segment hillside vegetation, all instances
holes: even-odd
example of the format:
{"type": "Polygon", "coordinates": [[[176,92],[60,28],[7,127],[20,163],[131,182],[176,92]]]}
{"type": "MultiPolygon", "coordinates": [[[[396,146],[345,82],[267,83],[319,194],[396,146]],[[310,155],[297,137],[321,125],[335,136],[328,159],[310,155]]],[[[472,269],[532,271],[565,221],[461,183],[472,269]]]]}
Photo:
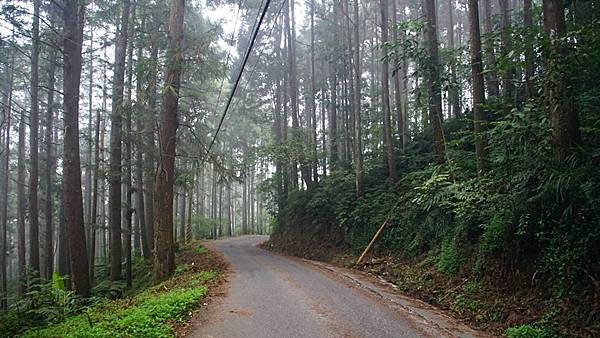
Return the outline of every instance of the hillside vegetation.
{"type": "MultiPolygon", "coordinates": [[[[416,142],[404,153],[398,155],[399,181],[390,183],[382,166],[372,166],[367,170],[364,196],[356,199],[353,173],[346,171],[338,171],[324,179],[313,190],[293,192],[277,217],[277,227],[269,244],[279,250],[316,259],[333,260],[343,264],[353,264],[388,215],[388,226],[374,248],[374,255],[362,268],[382,275],[399,285],[402,291],[451,310],[478,326],[501,331],[508,326],[518,326],[508,331],[512,335],[539,330],[570,335],[590,336],[599,332],[598,259],[600,253],[600,180],[597,175],[599,160],[597,152],[582,149],[563,164],[552,161],[546,117],[534,106],[528,105],[496,120],[490,132],[490,170],[484,179],[477,179],[474,160],[469,151],[472,146],[466,119],[450,121],[443,126],[448,132],[448,164],[432,165],[426,138],[416,142]]],[[[597,125],[593,110],[582,116],[587,125],[597,125]]],[[[589,128],[589,138],[598,141],[598,129],[589,128]]]]}

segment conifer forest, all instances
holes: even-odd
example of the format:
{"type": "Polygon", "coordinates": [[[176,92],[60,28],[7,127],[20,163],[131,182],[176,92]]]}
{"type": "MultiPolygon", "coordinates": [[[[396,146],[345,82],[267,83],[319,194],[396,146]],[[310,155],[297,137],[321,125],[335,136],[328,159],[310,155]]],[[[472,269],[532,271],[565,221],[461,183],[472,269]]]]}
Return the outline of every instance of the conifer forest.
{"type": "Polygon", "coordinates": [[[0,337],[420,337],[600,337],[600,0],[0,0],[0,337]]]}

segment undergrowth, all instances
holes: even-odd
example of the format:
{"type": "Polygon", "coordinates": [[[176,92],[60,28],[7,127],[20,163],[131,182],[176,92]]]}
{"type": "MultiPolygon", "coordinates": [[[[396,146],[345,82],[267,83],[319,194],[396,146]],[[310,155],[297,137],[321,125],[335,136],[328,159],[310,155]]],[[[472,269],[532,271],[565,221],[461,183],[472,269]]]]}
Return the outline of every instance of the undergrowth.
{"type": "MultiPolygon", "coordinates": [[[[66,290],[62,278],[56,274],[51,283],[42,282],[37,290],[30,292],[21,302],[14,305],[10,310],[3,313],[0,319],[0,336],[47,337],[174,337],[174,327],[188,317],[190,311],[197,307],[207,291],[208,284],[218,278],[218,272],[203,270],[193,262],[180,262],[173,277],[157,285],[145,287],[141,284],[127,293],[131,295],[113,300],[110,286],[96,285],[99,290],[108,290],[103,297],[97,296],[86,300],[78,299],[71,291],[66,290]],[[36,300],[37,304],[22,303],[36,300]]],[[[181,252],[180,256],[194,257],[197,253],[208,255],[208,249],[196,244],[181,252]]]]}
{"type": "MultiPolygon", "coordinates": [[[[562,164],[553,160],[549,126],[544,111],[529,103],[494,121],[489,130],[489,167],[484,178],[477,177],[469,128],[473,121],[454,119],[444,124],[447,134],[449,162],[433,166],[426,141],[415,139],[405,153],[398,153],[398,182],[389,182],[379,157],[365,158],[365,194],[360,198],[355,198],[354,172],[339,170],[322,179],[313,190],[292,192],[284,203],[272,203],[273,213],[277,218],[277,226],[270,243],[274,248],[319,259],[330,259],[340,252],[359,255],[388,215],[388,226],[374,248],[375,255],[388,256],[413,266],[427,260],[427,267],[418,269],[412,277],[400,276],[395,280],[403,289],[472,319],[480,325],[502,330],[515,325],[509,332],[515,337],[524,332],[555,329],[567,335],[587,335],[600,329],[600,305],[596,300],[600,249],[600,179],[597,174],[599,156],[592,146],[582,148],[562,164]],[[464,292],[459,284],[466,279],[482,285],[478,295],[464,292]],[[532,323],[548,313],[554,313],[547,326],[518,326],[532,323]],[[424,291],[437,293],[456,288],[454,296],[427,295],[424,291]],[[503,304],[485,295],[513,301],[519,305],[503,304]]],[[[586,139],[599,140],[600,129],[587,129],[586,139]]],[[[581,119],[593,119],[593,112],[587,112],[581,119]]]]}

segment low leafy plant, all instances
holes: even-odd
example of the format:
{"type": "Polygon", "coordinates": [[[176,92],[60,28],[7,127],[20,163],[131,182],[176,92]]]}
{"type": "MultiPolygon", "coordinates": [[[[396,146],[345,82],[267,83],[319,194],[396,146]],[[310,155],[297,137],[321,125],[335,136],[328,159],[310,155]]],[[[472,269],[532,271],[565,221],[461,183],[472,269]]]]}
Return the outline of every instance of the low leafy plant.
{"type": "MultiPolygon", "coordinates": [[[[185,319],[190,310],[198,306],[199,301],[206,293],[208,289],[204,286],[199,286],[186,283],[186,287],[175,288],[165,291],[166,287],[161,284],[149,289],[130,299],[108,300],[60,323],[43,328],[30,330],[24,333],[22,337],[160,337],[171,337],[173,333],[173,324],[180,322],[185,319]]],[[[189,281],[196,280],[204,281],[214,277],[215,272],[203,272],[198,274],[189,274],[189,281]]]]}
{"type": "Polygon", "coordinates": [[[528,324],[518,326],[509,328],[506,331],[506,336],[509,338],[553,338],[558,337],[551,328],[545,327],[540,327],[528,324]]]}
{"type": "Polygon", "coordinates": [[[455,275],[459,270],[465,260],[464,255],[458,247],[453,241],[445,241],[442,245],[441,251],[438,257],[438,260],[436,264],[436,268],[443,273],[449,275],[455,275]]]}
{"type": "Polygon", "coordinates": [[[200,245],[196,247],[195,252],[199,254],[207,254],[208,252],[208,250],[206,248],[201,245],[200,245]]]}

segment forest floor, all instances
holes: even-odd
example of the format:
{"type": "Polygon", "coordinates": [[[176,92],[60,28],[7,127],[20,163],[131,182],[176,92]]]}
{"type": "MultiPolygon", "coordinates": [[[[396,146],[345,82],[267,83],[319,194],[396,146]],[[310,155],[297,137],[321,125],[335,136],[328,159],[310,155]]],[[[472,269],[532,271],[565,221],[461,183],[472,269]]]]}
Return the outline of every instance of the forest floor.
{"type": "Polygon", "coordinates": [[[212,297],[212,304],[203,308],[193,320],[189,332],[189,337],[218,337],[222,338],[273,337],[487,337],[487,334],[474,330],[421,301],[399,295],[388,283],[363,273],[318,262],[276,254],[257,246],[267,240],[267,236],[245,236],[217,241],[205,245],[222,253],[231,265],[228,282],[219,297],[212,297]]]}
{"type": "Polygon", "coordinates": [[[136,294],[113,300],[100,298],[96,305],[90,306],[73,316],[49,325],[30,329],[16,336],[30,337],[164,337],[185,335],[190,319],[197,310],[203,307],[225,281],[225,272],[228,266],[221,254],[207,247],[201,242],[193,242],[182,247],[176,254],[176,270],[174,276],[159,284],[141,289],[136,294]]]}

